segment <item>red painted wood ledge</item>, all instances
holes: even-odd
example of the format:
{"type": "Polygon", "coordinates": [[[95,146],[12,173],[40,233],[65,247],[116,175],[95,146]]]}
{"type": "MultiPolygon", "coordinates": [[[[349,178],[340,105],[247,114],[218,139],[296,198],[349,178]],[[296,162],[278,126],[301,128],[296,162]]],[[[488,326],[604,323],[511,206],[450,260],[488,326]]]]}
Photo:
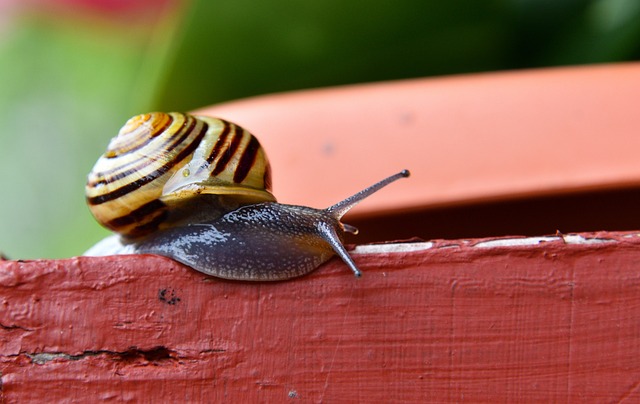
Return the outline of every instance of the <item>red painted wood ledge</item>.
{"type": "Polygon", "coordinates": [[[21,402],[42,400],[130,399],[137,401],[353,402],[504,401],[639,401],[640,387],[640,233],[600,233],[532,238],[510,238],[402,243],[356,247],[352,254],[365,275],[356,280],[340,260],[334,259],[311,274],[288,282],[268,283],[229,282],[208,277],[165,258],[152,256],[84,257],[53,261],[0,261],[0,370],[2,374],[1,402],[21,402]]]}

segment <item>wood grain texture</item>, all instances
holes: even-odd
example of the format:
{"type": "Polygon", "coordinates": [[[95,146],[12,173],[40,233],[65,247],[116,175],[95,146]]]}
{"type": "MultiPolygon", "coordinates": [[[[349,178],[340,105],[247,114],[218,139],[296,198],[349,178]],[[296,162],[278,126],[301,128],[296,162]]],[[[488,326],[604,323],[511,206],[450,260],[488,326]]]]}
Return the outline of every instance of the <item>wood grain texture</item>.
{"type": "Polygon", "coordinates": [[[257,284],[216,280],[158,256],[133,256],[21,262],[0,260],[0,370],[2,374],[0,402],[55,401],[85,401],[89,399],[120,399],[141,401],[294,402],[558,401],[638,402],[640,391],[640,235],[633,233],[586,234],[580,244],[564,238],[535,239],[533,245],[493,245],[485,240],[438,241],[432,244],[388,247],[359,248],[353,256],[365,275],[357,280],[337,258],[310,275],[288,282],[257,284]]]}

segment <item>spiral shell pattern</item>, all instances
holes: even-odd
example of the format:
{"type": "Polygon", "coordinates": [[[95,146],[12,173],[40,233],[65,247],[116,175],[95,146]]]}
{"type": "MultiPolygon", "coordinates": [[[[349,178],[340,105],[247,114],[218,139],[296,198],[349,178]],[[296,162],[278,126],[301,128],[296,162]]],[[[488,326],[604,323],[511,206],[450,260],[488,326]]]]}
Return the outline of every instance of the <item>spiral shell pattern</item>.
{"type": "Polygon", "coordinates": [[[271,193],[271,174],[267,156],[255,137],[237,125],[220,119],[177,113],[150,113],[132,117],[111,141],[106,152],[97,162],[88,177],[86,188],[87,202],[92,213],[102,225],[127,237],[139,237],[167,225],[168,212],[179,207],[185,198],[193,198],[203,194],[224,195],[242,200],[242,204],[276,200],[271,193]]]}

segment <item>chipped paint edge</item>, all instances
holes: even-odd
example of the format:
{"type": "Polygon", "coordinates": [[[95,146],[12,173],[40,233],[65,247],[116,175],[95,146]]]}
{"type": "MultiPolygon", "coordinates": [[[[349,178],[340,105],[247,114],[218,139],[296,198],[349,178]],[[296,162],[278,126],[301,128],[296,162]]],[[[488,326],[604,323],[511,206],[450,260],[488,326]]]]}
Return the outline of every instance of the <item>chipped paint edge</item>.
{"type": "Polygon", "coordinates": [[[350,252],[357,254],[365,254],[388,253],[402,253],[420,251],[430,249],[435,246],[435,242],[417,242],[413,243],[397,243],[379,244],[359,245],[353,250],[350,252]]]}
{"type": "MultiPolygon", "coordinates": [[[[575,245],[596,245],[616,242],[616,238],[612,238],[593,236],[593,237],[577,234],[568,234],[564,235],[525,237],[508,237],[492,239],[486,239],[475,242],[472,240],[458,241],[454,243],[444,243],[431,241],[417,242],[358,245],[350,252],[354,254],[372,254],[395,253],[403,253],[421,251],[436,248],[459,247],[466,245],[473,247],[484,248],[518,247],[529,246],[535,246],[550,243],[560,242],[564,244],[575,245]]],[[[627,238],[640,237],[640,233],[634,233],[623,236],[627,238]]]]}
{"type": "Polygon", "coordinates": [[[580,245],[609,243],[617,241],[614,239],[595,237],[587,237],[576,234],[566,234],[568,235],[550,236],[527,237],[517,238],[507,238],[482,241],[474,244],[474,247],[483,248],[503,247],[522,246],[528,246],[537,245],[550,242],[562,242],[566,244],[576,244],[580,245]]]}

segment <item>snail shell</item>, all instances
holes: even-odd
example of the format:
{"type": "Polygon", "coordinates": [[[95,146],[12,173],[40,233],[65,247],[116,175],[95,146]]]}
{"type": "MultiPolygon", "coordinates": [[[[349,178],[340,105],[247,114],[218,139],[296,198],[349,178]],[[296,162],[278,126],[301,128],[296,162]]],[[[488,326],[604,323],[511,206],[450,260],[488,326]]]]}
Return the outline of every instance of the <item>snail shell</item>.
{"type": "Polygon", "coordinates": [[[357,229],[339,221],[344,214],[363,199],[392,182],[410,175],[406,170],[389,177],[328,208],[322,209],[276,203],[270,191],[270,170],[267,157],[256,138],[238,126],[220,119],[175,113],[152,113],[134,117],[128,121],[89,175],[86,191],[89,207],[99,223],[121,234],[106,239],[87,251],[85,255],[148,253],[167,256],[209,275],[228,279],[258,281],[290,279],[310,272],[337,253],[358,277],[360,272],[343,245],[345,232],[357,233],[357,229]]]}
{"type": "Polygon", "coordinates": [[[193,212],[201,212],[200,221],[217,217],[226,211],[248,204],[276,200],[271,193],[271,178],[270,167],[265,152],[255,137],[240,127],[224,120],[207,117],[196,117],[179,113],[149,113],[131,118],[109,144],[106,152],[100,158],[89,175],[86,190],[88,206],[95,217],[102,225],[126,237],[133,238],[142,236],[185,220],[193,220],[193,212]]]}

